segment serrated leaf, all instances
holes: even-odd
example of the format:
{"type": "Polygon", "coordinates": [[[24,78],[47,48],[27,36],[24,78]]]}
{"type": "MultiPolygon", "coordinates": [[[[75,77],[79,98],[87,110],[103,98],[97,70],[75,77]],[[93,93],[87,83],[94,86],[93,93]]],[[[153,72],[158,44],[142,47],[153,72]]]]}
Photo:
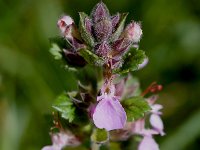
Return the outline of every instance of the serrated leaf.
{"type": "Polygon", "coordinates": [[[104,62],[103,58],[100,57],[90,51],[86,49],[81,49],[80,48],[79,53],[89,64],[98,66],[102,66],[104,63],[104,62]]]}
{"type": "Polygon", "coordinates": [[[142,64],[146,57],[147,59],[147,56],[146,56],[144,51],[142,50],[138,50],[134,48],[132,48],[128,51],[130,52],[127,52],[123,58],[123,63],[120,69],[115,70],[114,72],[119,73],[127,73],[133,71],[138,70],[140,64],[142,64]]]}
{"type": "Polygon", "coordinates": [[[110,40],[113,41],[117,40],[121,34],[124,28],[125,21],[128,14],[129,13],[122,13],[120,17],[120,20],[117,27],[115,31],[112,35],[110,40]]]}
{"type": "Polygon", "coordinates": [[[62,52],[60,48],[57,44],[51,44],[51,47],[49,51],[54,57],[57,61],[58,60],[62,58],[62,56],[61,52],[62,52]]]}
{"type": "Polygon", "coordinates": [[[71,100],[67,94],[64,93],[60,95],[55,101],[52,107],[61,113],[61,116],[66,119],[70,121],[68,122],[72,122],[74,120],[75,116],[75,108],[72,101],[71,100]]]}
{"type": "Polygon", "coordinates": [[[127,116],[127,120],[130,122],[131,122],[140,118],[144,117],[144,114],[151,109],[151,108],[148,103],[143,97],[139,96],[135,97],[134,97],[124,100],[122,103],[122,104],[126,112],[127,116]]]}
{"type": "Polygon", "coordinates": [[[90,46],[93,47],[94,45],[94,39],[90,33],[86,30],[85,23],[85,18],[89,16],[83,12],[79,12],[80,19],[79,26],[80,31],[82,39],[90,46]]]}
{"type": "Polygon", "coordinates": [[[91,139],[93,142],[101,144],[107,142],[109,138],[108,132],[104,129],[101,129],[98,128],[94,129],[94,130],[91,136],[91,139]]]}

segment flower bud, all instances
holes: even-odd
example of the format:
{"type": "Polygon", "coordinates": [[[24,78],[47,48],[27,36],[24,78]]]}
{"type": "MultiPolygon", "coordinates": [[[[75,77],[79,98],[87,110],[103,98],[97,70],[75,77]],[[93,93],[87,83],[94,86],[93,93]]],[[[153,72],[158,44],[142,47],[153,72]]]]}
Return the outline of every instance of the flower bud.
{"type": "Polygon", "coordinates": [[[73,19],[69,16],[64,16],[58,20],[57,25],[60,29],[62,35],[67,38],[71,39],[72,37],[72,24],[74,23],[73,19]]]}
{"type": "Polygon", "coordinates": [[[89,32],[92,36],[92,24],[91,19],[90,19],[86,17],[85,20],[85,27],[88,33],[89,32]]]}
{"type": "Polygon", "coordinates": [[[95,24],[94,27],[95,35],[98,41],[100,42],[108,39],[110,36],[112,32],[112,22],[108,19],[102,19],[102,20],[95,24]]]}
{"type": "Polygon", "coordinates": [[[106,57],[110,49],[110,48],[107,42],[105,40],[103,43],[96,45],[96,46],[95,50],[96,48],[95,53],[99,56],[106,57]]]}
{"type": "Polygon", "coordinates": [[[108,9],[104,3],[102,2],[101,2],[97,4],[94,8],[92,12],[92,15],[94,23],[96,23],[101,20],[105,18],[109,18],[109,13],[108,9]]]}
{"type": "Polygon", "coordinates": [[[128,39],[134,43],[138,43],[140,41],[142,34],[142,30],[139,23],[133,22],[129,24],[125,29],[124,34],[123,32],[122,36],[128,39]]]}
{"type": "Polygon", "coordinates": [[[115,29],[118,23],[119,23],[120,17],[119,13],[116,15],[111,17],[112,24],[113,30],[114,32],[115,30],[115,29]]]}
{"type": "Polygon", "coordinates": [[[65,49],[64,50],[63,49],[64,53],[65,58],[64,56],[65,59],[70,65],[80,67],[84,67],[86,64],[86,62],[83,57],[78,54],[65,49]]]}
{"type": "Polygon", "coordinates": [[[112,55],[114,56],[121,55],[125,52],[127,51],[131,44],[131,41],[126,38],[123,38],[119,39],[113,43],[112,47],[113,49],[113,54],[112,55]]]}

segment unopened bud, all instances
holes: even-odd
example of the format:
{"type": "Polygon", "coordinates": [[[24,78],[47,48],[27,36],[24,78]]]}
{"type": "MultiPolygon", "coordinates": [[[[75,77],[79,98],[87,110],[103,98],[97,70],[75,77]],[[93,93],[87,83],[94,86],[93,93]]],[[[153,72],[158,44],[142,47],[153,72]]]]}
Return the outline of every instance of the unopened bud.
{"type": "Polygon", "coordinates": [[[104,3],[102,2],[101,2],[97,4],[94,8],[92,12],[92,16],[94,21],[94,23],[96,23],[101,20],[105,18],[108,18],[109,17],[109,13],[108,9],[104,3]]]}
{"type": "Polygon", "coordinates": [[[112,53],[113,56],[120,55],[124,54],[128,49],[130,47],[131,43],[131,41],[130,41],[126,38],[123,38],[119,39],[113,43],[112,47],[113,49],[113,55],[112,53]]]}
{"type": "Polygon", "coordinates": [[[120,19],[119,13],[116,15],[111,17],[112,25],[112,26],[114,30],[117,25],[120,19]]]}
{"type": "Polygon", "coordinates": [[[110,36],[112,32],[112,22],[108,19],[104,19],[100,21],[94,25],[94,27],[95,35],[98,41],[100,42],[108,39],[110,36]]]}
{"type": "Polygon", "coordinates": [[[122,36],[123,36],[128,39],[134,43],[138,43],[140,41],[142,34],[142,30],[140,24],[135,22],[133,22],[129,24],[126,28],[122,36]]]}
{"type": "Polygon", "coordinates": [[[108,51],[109,53],[110,48],[107,42],[105,40],[102,44],[98,44],[95,49],[96,49],[95,52],[98,56],[107,57],[108,51]]]}
{"type": "Polygon", "coordinates": [[[91,19],[87,18],[85,18],[85,27],[88,33],[89,32],[92,36],[92,24],[91,19]]]}
{"type": "Polygon", "coordinates": [[[65,58],[64,56],[65,59],[68,63],[69,64],[73,66],[82,67],[84,67],[86,64],[86,62],[83,57],[78,54],[65,49],[63,50],[64,54],[65,58]]]}

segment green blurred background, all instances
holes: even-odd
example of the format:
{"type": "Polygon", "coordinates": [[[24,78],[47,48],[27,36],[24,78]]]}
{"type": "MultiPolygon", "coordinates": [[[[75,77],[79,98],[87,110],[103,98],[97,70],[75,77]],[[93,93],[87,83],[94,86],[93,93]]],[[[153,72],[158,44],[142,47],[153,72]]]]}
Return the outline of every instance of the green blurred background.
{"type": "MultiPolygon", "coordinates": [[[[51,113],[51,105],[56,96],[64,90],[71,90],[76,87],[73,75],[62,68],[61,64],[55,61],[48,51],[50,45],[49,44],[48,38],[59,34],[56,24],[59,17],[65,13],[73,16],[76,22],[78,21],[78,11],[84,11],[88,14],[98,0],[0,0],[0,150],[37,150],[46,144],[50,144],[49,129],[49,124],[46,120],[46,114],[51,113]]],[[[162,150],[200,150],[200,0],[104,0],[113,15],[116,11],[123,12],[129,12],[128,21],[132,19],[142,22],[143,31],[144,35],[140,44],[140,48],[145,50],[149,57],[150,61],[147,67],[133,74],[139,77],[143,89],[152,82],[156,81],[164,86],[158,102],[164,105],[163,116],[165,127],[166,136],[156,138],[160,145],[162,150]]]]}

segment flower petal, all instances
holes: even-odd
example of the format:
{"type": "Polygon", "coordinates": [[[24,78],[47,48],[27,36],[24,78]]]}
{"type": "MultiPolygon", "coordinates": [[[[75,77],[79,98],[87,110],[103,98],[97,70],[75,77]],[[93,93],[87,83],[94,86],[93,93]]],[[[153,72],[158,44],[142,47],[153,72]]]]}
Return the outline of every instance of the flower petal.
{"type": "Polygon", "coordinates": [[[156,114],[160,114],[162,113],[158,111],[160,110],[164,107],[163,106],[159,104],[155,104],[151,106],[152,110],[152,113],[156,114]]]}
{"type": "Polygon", "coordinates": [[[61,150],[61,148],[56,147],[53,145],[48,145],[50,146],[46,146],[41,149],[42,150],[61,150]]]}
{"type": "Polygon", "coordinates": [[[158,145],[152,137],[153,136],[144,136],[144,137],[140,144],[139,145],[138,150],[159,150],[159,146],[158,145]]]}
{"type": "Polygon", "coordinates": [[[144,129],[145,125],[145,120],[144,119],[140,119],[132,123],[132,132],[135,134],[141,134],[144,129]]]}
{"type": "Polygon", "coordinates": [[[150,117],[150,122],[153,128],[161,134],[162,136],[166,134],[163,132],[164,127],[163,124],[163,123],[159,115],[155,114],[152,114],[150,117]]]}
{"type": "Polygon", "coordinates": [[[108,97],[106,98],[101,100],[98,104],[94,112],[93,117],[94,123],[97,127],[101,129],[104,128],[108,131],[116,129],[120,129],[124,127],[126,122],[126,114],[123,107],[122,106],[119,101],[113,98],[108,98],[108,97]]]}

